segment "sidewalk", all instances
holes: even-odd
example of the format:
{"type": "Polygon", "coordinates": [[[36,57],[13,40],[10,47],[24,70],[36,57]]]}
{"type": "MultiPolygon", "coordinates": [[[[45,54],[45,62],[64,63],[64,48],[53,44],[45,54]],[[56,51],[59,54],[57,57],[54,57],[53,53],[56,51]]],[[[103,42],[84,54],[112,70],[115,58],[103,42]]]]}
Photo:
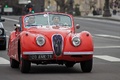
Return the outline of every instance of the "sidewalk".
{"type": "Polygon", "coordinates": [[[93,16],[93,14],[89,14],[86,16],[82,16],[85,18],[91,18],[100,19],[111,20],[116,21],[120,21],[120,12],[119,14],[113,15],[110,17],[103,17],[103,15],[97,15],[93,16]]]}

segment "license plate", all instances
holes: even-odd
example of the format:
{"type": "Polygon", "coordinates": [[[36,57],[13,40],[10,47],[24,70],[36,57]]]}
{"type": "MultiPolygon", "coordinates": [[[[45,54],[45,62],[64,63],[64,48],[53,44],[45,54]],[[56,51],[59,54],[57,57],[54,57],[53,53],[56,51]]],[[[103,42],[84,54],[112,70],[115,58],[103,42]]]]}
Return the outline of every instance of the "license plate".
{"type": "Polygon", "coordinates": [[[53,55],[51,54],[42,54],[40,55],[30,55],[29,58],[31,60],[41,60],[52,59],[53,57],[53,55]]]}

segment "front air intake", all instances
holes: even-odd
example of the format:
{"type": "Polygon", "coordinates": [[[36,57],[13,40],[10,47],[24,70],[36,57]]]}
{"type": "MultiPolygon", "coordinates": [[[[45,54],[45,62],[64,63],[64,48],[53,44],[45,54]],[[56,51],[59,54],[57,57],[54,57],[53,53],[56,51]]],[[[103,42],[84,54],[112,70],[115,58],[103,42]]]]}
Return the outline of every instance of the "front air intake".
{"type": "Polygon", "coordinates": [[[52,41],[52,42],[54,53],[56,56],[60,56],[62,54],[63,46],[63,39],[61,35],[59,34],[55,34],[54,36],[53,34],[52,41]]]}

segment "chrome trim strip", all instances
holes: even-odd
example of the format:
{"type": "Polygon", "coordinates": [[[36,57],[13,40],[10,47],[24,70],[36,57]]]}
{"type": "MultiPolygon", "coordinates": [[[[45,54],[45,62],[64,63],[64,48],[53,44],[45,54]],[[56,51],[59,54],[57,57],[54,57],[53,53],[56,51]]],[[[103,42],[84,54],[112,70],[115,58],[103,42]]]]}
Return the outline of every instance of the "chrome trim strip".
{"type": "Polygon", "coordinates": [[[23,52],[24,55],[30,55],[43,54],[53,54],[53,51],[26,51],[28,52],[23,52]]]}
{"type": "Polygon", "coordinates": [[[64,55],[88,55],[93,54],[93,52],[64,52],[64,55]]]}

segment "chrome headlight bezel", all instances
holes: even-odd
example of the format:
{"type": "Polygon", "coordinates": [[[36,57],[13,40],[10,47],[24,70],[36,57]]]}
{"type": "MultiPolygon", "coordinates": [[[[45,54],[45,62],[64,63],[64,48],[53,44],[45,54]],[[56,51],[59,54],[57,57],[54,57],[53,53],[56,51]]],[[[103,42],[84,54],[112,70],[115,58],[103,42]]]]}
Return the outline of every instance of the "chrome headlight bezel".
{"type": "Polygon", "coordinates": [[[75,36],[75,37],[72,38],[72,42],[73,46],[77,47],[81,44],[81,40],[80,37],[75,36]]]}
{"type": "Polygon", "coordinates": [[[36,38],[36,42],[38,46],[43,46],[44,45],[46,41],[44,36],[37,36],[36,38]]]}

